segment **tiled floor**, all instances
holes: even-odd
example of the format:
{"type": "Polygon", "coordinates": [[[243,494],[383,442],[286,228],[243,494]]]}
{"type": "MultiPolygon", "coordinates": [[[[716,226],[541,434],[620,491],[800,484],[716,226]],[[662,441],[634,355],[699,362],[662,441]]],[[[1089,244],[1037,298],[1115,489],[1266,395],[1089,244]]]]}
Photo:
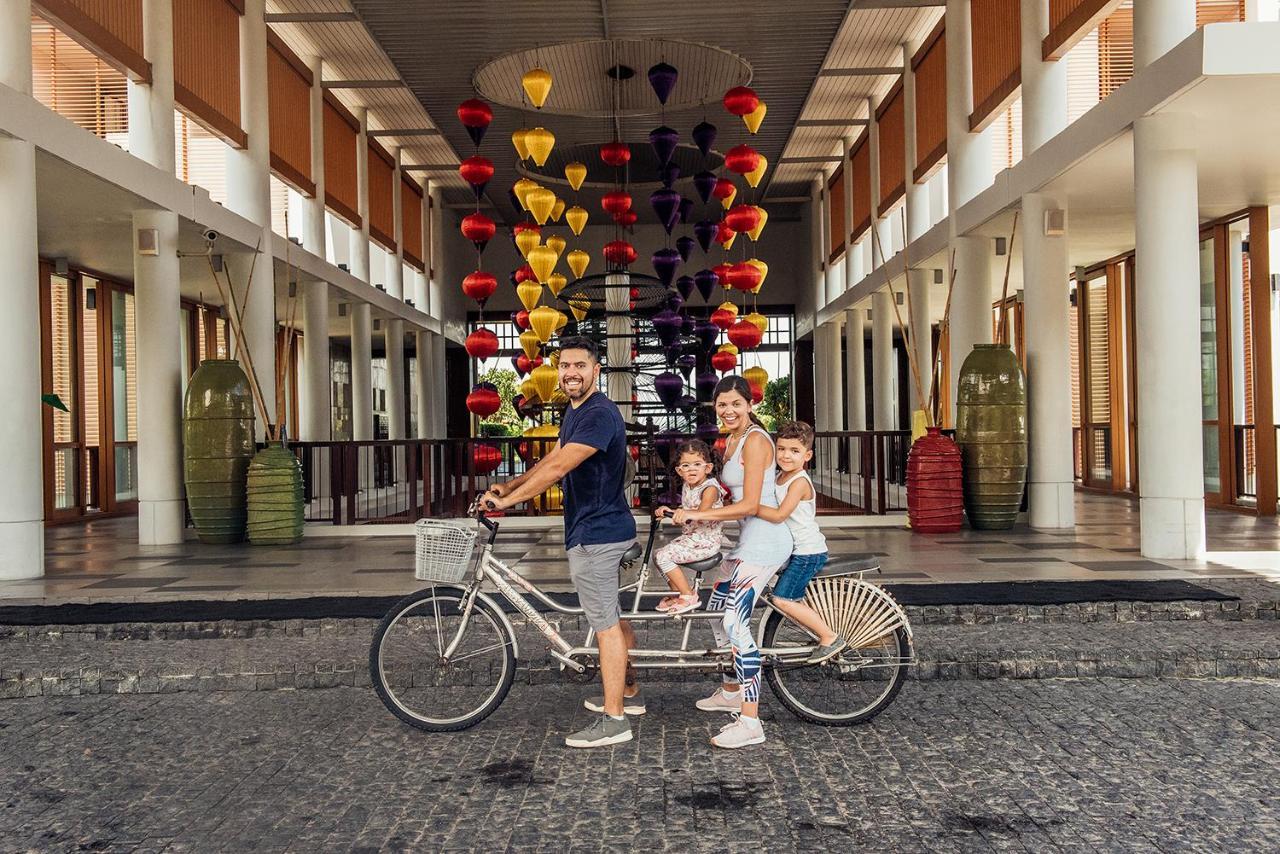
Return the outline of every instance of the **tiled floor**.
{"type": "MultiPolygon", "coordinates": [[[[0,604],[146,600],[297,597],[323,595],[389,595],[414,590],[412,538],[408,536],[310,537],[291,547],[213,546],[200,544],[192,534],[180,546],[138,547],[135,519],[123,518],[50,528],[47,535],[46,576],[39,580],[0,582],[0,604]]],[[[880,557],[884,580],[917,583],[1032,580],[1266,578],[1280,584],[1280,526],[1277,521],[1222,511],[1209,511],[1209,554],[1203,562],[1146,560],[1138,555],[1138,517],[1136,503],[1122,498],[1077,494],[1077,528],[1060,533],[1035,532],[1023,526],[1004,532],[963,532],[935,536],[915,534],[901,527],[829,527],[826,532],[832,554],[872,554],[880,557]]],[[[496,555],[550,590],[567,589],[567,570],[558,523],[545,530],[508,530],[501,535],[496,555]]]]}

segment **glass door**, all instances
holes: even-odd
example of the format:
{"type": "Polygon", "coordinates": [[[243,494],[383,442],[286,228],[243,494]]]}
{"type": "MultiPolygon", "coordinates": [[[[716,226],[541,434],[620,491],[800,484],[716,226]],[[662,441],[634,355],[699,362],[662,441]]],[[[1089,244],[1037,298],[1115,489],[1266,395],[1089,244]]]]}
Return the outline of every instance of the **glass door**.
{"type": "Polygon", "coordinates": [[[1229,503],[1234,494],[1231,389],[1231,365],[1229,295],[1225,227],[1216,226],[1202,235],[1200,246],[1200,322],[1199,347],[1201,367],[1201,383],[1204,483],[1206,503],[1219,505],[1229,503]]]}

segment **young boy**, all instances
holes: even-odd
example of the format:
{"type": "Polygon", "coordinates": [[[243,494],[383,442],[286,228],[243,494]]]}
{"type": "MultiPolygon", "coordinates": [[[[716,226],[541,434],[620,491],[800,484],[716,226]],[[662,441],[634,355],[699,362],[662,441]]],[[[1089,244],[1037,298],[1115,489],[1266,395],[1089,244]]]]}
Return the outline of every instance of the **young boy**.
{"type": "Polygon", "coordinates": [[[811,663],[820,663],[838,654],[848,641],[832,630],[817,612],[803,602],[805,588],[828,561],[827,545],[816,521],[816,491],[804,467],[813,457],[814,430],[808,423],[794,421],[784,425],[778,433],[775,456],[780,473],[776,480],[777,508],[760,505],[757,515],[770,522],[785,522],[793,535],[793,555],[774,583],[772,595],[773,604],[788,617],[813,633],[820,643],[807,660],[811,663]]]}

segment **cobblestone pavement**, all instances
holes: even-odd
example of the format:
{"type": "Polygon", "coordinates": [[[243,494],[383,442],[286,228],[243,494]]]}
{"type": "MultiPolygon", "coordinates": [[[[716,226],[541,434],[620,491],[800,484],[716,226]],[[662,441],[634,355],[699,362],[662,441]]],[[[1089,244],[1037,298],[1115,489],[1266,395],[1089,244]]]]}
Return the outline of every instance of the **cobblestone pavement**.
{"type": "Polygon", "coordinates": [[[826,729],[800,723],[765,696],[766,745],[735,753],[713,752],[706,740],[724,720],[691,708],[703,685],[650,685],[650,714],[638,720],[637,742],[585,753],[561,747],[563,734],[589,720],[578,702],[590,686],[517,686],[501,710],[477,728],[455,735],[427,735],[398,724],[367,689],[18,699],[0,707],[0,850],[459,850],[580,851],[619,850],[988,850],[1273,851],[1280,829],[1280,683],[1275,681],[1054,679],[910,683],[890,710],[862,728],[826,729]]]}

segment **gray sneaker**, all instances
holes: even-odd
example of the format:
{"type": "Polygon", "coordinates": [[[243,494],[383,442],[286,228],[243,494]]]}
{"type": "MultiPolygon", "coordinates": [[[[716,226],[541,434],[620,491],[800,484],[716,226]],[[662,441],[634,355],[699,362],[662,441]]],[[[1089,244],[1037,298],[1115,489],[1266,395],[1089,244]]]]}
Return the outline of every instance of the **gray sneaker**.
{"type": "Polygon", "coordinates": [[[576,748],[588,748],[601,747],[631,741],[633,737],[631,727],[625,716],[618,721],[606,714],[601,714],[587,727],[566,737],[565,742],[566,746],[576,748]]]}
{"type": "Polygon", "coordinates": [[[842,636],[838,635],[830,644],[818,646],[805,662],[809,664],[816,664],[824,662],[831,658],[841,651],[849,642],[842,636]]]}
{"type": "MultiPolygon", "coordinates": [[[[624,697],[624,714],[635,716],[646,714],[646,706],[642,693],[638,691],[633,697],[624,697]]],[[[603,696],[594,696],[584,700],[584,707],[591,712],[605,713],[605,701],[603,696]]]]}

